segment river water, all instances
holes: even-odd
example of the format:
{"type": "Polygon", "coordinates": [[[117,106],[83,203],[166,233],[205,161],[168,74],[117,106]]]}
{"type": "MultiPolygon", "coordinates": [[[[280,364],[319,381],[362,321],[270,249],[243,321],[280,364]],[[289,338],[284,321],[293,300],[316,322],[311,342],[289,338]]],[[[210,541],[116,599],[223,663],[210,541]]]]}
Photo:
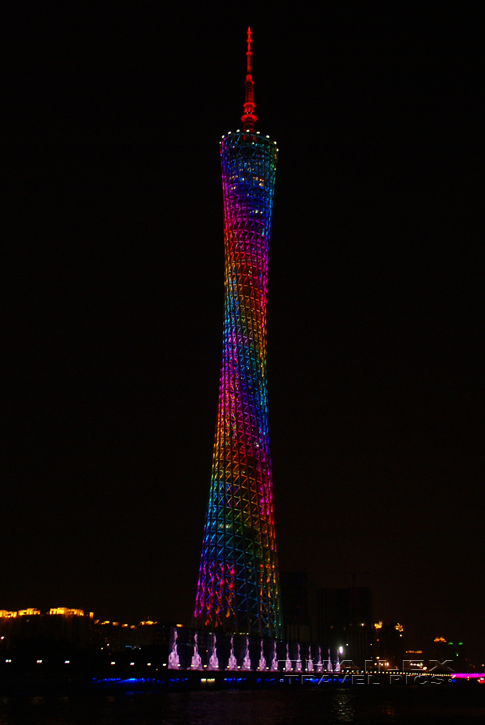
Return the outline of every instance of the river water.
{"type": "Polygon", "coordinates": [[[485,687],[472,682],[470,685],[361,687],[355,686],[347,688],[264,691],[226,691],[109,695],[49,697],[0,698],[0,725],[139,725],[335,725],[343,723],[357,723],[361,725],[377,725],[390,722],[395,725],[448,725],[485,724],[485,687]]]}

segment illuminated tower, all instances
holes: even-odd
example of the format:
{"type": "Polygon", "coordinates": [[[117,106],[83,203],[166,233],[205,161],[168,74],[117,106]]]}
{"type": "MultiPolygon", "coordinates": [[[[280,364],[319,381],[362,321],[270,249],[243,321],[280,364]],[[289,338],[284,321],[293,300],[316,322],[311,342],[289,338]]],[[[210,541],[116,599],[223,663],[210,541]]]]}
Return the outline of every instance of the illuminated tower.
{"type": "Polygon", "coordinates": [[[273,507],[272,480],[268,428],[266,361],[266,319],[269,246],[277,156],[276,143],[256,132],[251,67],[251,32],[248,28],[247,69],[242,129],[224,136],[220,147],[224,210],[225,265],[225,294],[222,361],[210,492],[205,524],[195,612],[196,623],[200,626],[220,628],[224,631],[282,637],[282,621],[273,507]]]}

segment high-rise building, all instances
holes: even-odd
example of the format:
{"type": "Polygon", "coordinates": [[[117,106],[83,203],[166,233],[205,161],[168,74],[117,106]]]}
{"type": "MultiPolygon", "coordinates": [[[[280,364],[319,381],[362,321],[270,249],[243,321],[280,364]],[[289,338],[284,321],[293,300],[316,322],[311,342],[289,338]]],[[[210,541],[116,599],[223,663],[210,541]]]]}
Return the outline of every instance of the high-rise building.
{"type": "MultiPolygon", "coordinates": [[[[374,664],[377,664],[381,667],[392,667],[397,668],[404,667],[404,660],[406,659],[403,637],[403,626],[399,623],[387,623],[379,622],[374,624],[375,634],[373,652],[374,664]]],[[[413,668],[415,667],[420,658],[415,654],[407,657],[408,664],[413,663],[413,668]]]]}
{"type": "Polygon", "coordinates": [[[315,629],[316,615],[316,601],[314,584],[305,572],[288,572],[280,571],[285,639],[301,642],[311,642],[316,633],[315,629]]]}
{"type": "Polygon", "coordinates": [[[317,590],[317,634],[320,641],[327,643],[332,647],[343,648],[343,658],[352,660],[359,666],[364,667],[364,662],[373,656],[372,594],[369,588],[363,587],[350,587],[337,589],[326,588],[317,590]]]}
{"type": "Polygon", "coordinates": [[[275,142],[255,131],[255,122],[251,60],[251,32],[248,28],[246,81],[242,128],[223,136],[220,146],[224,211],[225,271],[225,293],[222,360],[210,491],[205,524],[194,618],[198,626],[219,628],[228,632],[282,637],[282,617],[274,521],[272,479],[269,444],[266,363],[266,342],[268,259],[278,149],[275,142]]]}

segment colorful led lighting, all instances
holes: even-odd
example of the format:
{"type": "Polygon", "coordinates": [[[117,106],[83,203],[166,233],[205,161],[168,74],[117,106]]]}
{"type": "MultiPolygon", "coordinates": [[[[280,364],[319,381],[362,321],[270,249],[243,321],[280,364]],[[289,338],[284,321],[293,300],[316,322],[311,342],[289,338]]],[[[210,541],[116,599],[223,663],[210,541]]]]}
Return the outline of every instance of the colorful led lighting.
{"type": "Polygon", "coordinates": [[[225,293],[222,360],[210,491],[205,526],[194,616],[198,626],[221,628],[225,631],[282,637],[282,625],[278,568],[274,522],[272,480],[269,443],[266,365],[266,320],[269,247],[277,156],[273,142],[254,133],[254,109],[251,86],[246,98],[243,132],[229,133],[220,148],[224,209],[225,269],[225,293]]]}

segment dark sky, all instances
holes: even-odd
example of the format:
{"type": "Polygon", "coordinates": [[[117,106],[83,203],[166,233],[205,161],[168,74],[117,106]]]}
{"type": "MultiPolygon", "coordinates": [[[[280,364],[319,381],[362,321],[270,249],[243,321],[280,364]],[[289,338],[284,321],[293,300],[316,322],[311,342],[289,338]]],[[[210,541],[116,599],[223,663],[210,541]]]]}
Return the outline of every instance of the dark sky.
{"type": "Polygon", "coordinates": [[[79,606],[107,619],[187,618],[193,606],[210,473],[222,341],[223,287],[222,199],[218,146],[222,134],[240,127],[245,69],[245,32],[251,23],[257,127],[279,143],[269,282],[268,370],[276,526],[281,569],[307,571],[319,586],[350,586],[352,572],[371,572],[355,579],[374,591],[375,619],[403,622],[410,646],[425,646],[436,635],[464,640],[471,651],[485,654],[483,509],[483,289],[475,186],[479,168],[478,100],[483,90],[477,69],[483,41],[478,38],[479,3],[434,4],[434,14],[405,3],[327,3],[319,6],[321,15],[302,14],[299,4],[247,11],[230,2],[219,13],[190,2],[168,12],[159,3],[137,3],[137,9],[25,16],[20,26],[11,22],[6,44],[7,190],[4,213],[7,285],[3,287],[3,449],[0,608],[79,606]]]}

